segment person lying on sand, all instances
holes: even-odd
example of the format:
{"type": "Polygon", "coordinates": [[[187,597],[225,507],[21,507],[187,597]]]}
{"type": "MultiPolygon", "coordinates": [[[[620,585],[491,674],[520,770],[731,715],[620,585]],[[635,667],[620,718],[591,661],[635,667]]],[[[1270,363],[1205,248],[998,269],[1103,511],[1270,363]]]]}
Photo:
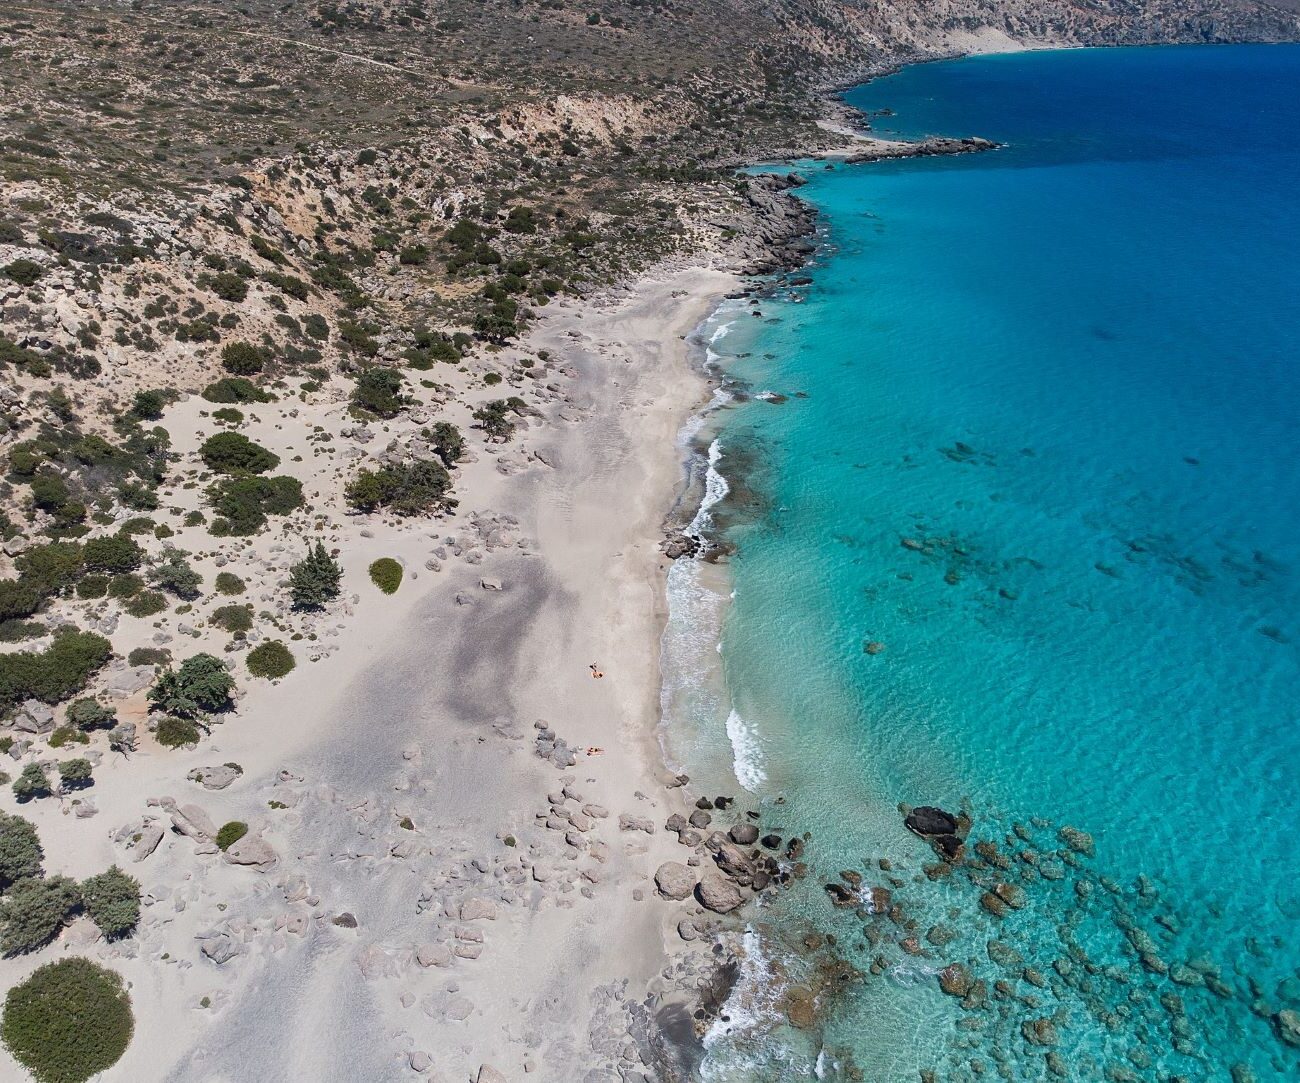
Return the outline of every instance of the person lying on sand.
{"type": "Polygon", "coordinates": [[[586,754],[589,756],[594,756],[603,754],[604,750],[603,748],[591,746],[586,749],[586,754]]]}
{"type": "Polygon", "coordinates": [[[593,679],[600,679],[604,676],[603,672],[599,670],[598,663],[594,662],[589,665],[593,679]]]}

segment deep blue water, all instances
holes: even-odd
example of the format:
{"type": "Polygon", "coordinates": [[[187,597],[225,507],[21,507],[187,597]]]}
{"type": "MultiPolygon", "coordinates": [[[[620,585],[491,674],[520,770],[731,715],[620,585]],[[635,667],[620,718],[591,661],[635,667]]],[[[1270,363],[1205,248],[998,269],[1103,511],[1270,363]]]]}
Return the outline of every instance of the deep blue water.
{"type": "MultiPolygon", "coordinates": [[[[719,470],[734,490],[719,519],[736,545],[722,644],[725,707],[740,722],[741,776],[770,808],[768,822],[811,832],[809,877],[768,910],[774,927],[832,930],[844,957],[868,976],[826,1006],[818,1028],[765,1033],[738,1000],[735,1034],[714,1036],[709,1071],[717,1079],[791,1079],[853,1060],[870,1080],[1036,1078],[1201,1079],[1300,1078],[1300,1050],[1280,1041],[1274,1012],[1300,1008],[1300,870],[1295,831],[1300,733],[1300,46],[1082,51],[987,57],[915,67],[849,94],[881,134],[977,134],[1007,143],[1001,151],[962,158],[801,169],[827,235],[810,284],[719,313],[721,366],[737,381],[790,398],[740,403],[721,414],[719,470]],[[919,871],[935,857],[901,826],[898,802],[970,808],[973,841],[994,841],[1012,860],[932,881],[919,871]],[[821,885],[846,868],[894,890],[894,918],[833,910],[821,885]],[[936,970],[963,961],[988,992],[963,1006],[939,990],[936,970]],[[1002,881],[1021,886],[1028,904],[997,919],[979,905],[980,892],[1002,881]],[[1056,833],[1066,823],[1094,836],[1095,856],[1073,858],[1056,833]],[[1052,1042],[1028,1041],[1022,1024],[1051,1018],[1052,1042]],[[990,938],[1024,956],[1024,966],[989,958],[990,938]],[[920,953],[898,947],[914,931],[920,953]]],[[[769,936],[762,964],[797,973],[810,963],[769,936]]]]}

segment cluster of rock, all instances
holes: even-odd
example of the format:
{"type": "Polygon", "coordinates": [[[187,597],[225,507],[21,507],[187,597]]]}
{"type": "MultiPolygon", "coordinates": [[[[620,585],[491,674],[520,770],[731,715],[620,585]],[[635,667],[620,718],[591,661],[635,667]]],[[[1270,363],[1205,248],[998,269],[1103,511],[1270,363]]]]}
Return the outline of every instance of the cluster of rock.
{"type": "MultiPolygon", "coordinates": [[[[1000,838],[985,832],[975,837],[970,812],[902,806],[905,825],[930,845],[936,860],[917,869],[887,857],[865,862],[863,870],[845,869],[824,888],[850,930],[789,939],[793,952],[817,956],[825,966],[858,952],[868,960],[858,977],[868,982],[922,966],[962,1013],[942,1066],[922,1076],[926,1081],[1001,1078],[1094,1078],[1126,1083],[1140,1080],[1205,1078],[1219,1035],[1240,1024],[1242,1000],[1260,1023],[1259,1064],[1221,1063],[1217,1071],[1237,1083],[1286,1076],[1300,1047],[1300,982],[1292,978],[1271,984],[1257,971],[1266,954],[1220,963],[1204,951],[1187,955],[1180,919],[1152,879],[1142,876],[1128,888],[1088,867],[1097,847],[1090,834],[1070,825],[1054,826],[1043,820],[1012,824],[1000,838]],[[1079,1054],[1069,1032],[1095,1027],[1110,1036],[1105,1055],[1079,1054]]],[[[783,1006],[792,1025],[811,1026],[810,1004],[822,1005],[821,997],[786,997],[783,1006]]]]}

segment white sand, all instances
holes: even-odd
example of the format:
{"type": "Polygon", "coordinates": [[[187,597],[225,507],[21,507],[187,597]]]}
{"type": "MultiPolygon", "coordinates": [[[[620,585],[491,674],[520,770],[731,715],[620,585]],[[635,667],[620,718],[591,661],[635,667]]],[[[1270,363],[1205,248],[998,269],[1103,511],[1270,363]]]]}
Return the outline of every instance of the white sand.
{"type": "MultiPolygon", "coordinates": [[[[342,547],[345,599],[315,625],[330,655],[308,663],[306,640],[293,643],[300,666],[277,686],[251,680],[237,712],[193,751],[164,751],[146,737],[134,757],[106,755],[96,774],[94,819],[76,819],[66,800],[50,798],[22,806],[45,841],[47,871],[85,877],[116,861],[142,880],[149,905],[137,937],[105,945],[84,920],[37,954],[0,962],[5,986],[67,952],[84,952],[121,972],[130,984],[137,1020],[136,1038],[105,1081],[414,1080],[409,1053],[428,1052],[434,1078],[463,1081],[489,1062],[511,1079],[578,1080],[589,1068],[617,1061],[626,1028],[612,990],[636,1000],[665,961],[665,937],[681,913],[653,897],[652,871],[671,849],[661,828],[673,795],[657,776],[658,660],[665,560],[658,551],[661,523],[680,479],[673,436],[707,391],[689,369],[684,337],[737,281],[723,272],[691,268],[658,274],[613,301],[549,306],[526,346],[569,368],[544,424],[536,421],[503,448],[472,440],[478,460],[459,471],[460,510],[448,521],[397,524],[327,513],[324,536],[342,547]],[[165,795],[201,806],[215,823],[244,819],[279,855],[267,872],[233,865],[169,830],[154,855],[137,864],[112,835],[147,814],[169,827],[167,813],[146,801],[165,795]],[[537,818],[566,778],[583,801],[562,801],[570,815],[593,803],[607,810],[573,846],[537,818]],[[534,720],[541,718],[574,747],[604,749],[563,772],[536,756],[534,720]],[[366,580],[365,567],[381,554],[402,557],[409,574],[396,596],[384,597],[366,580]],[[190,768],[239,763],[244,776],[217,793],[185,779],[190,768]],[[226,933],[240,953],[219,966],[201,953],[197,933],[226,933]],[[518,519],[485,545],[468,524],[479,512],[518,519]],[[494,900],[497,917],[459,920],[462,901],[494,900]],[[430,572],[424,562],[447,536],[467,543],[430,572]],[[619,831],[619,814],[649,818],[657,832],[619,831]],[[357,918],[355,930],[332,922],[345,910],[357,918]]],[[[257,419],[241,430],[282,454],[318,508],[334,508],[343,471],[304,448],[300,433],[309,422],[336,432],[349,426],[340,406],[287,420],[283,405],[244,409],[257,419]]],[[[301,551],[272,531],[251,547],[250,580],[268,583],[264,561],[282,569],[301,551]]],[[[169,413],[167,423],[184,451],[213,429],[196,398],[169,413]]],[[[153,624],[124,620],[117,649],[148,641],[153,624]]],[[[210,629],[192,645],[170,644],[180,658],[207,645],[210,629]]],[[[122,717],[143,718],[142,695],[125,702],[122,717]]],[[[18,1067],[0,1053],[0,1077],[20,1078],[18,1067]]],[[[469,425],[465,403],[439,414],[469,425]]],[[[198,507],[198,492],[176,490],[175,501],[198,507]]],[[[198,531],[175,542],[201,550],[198,531]]]]}

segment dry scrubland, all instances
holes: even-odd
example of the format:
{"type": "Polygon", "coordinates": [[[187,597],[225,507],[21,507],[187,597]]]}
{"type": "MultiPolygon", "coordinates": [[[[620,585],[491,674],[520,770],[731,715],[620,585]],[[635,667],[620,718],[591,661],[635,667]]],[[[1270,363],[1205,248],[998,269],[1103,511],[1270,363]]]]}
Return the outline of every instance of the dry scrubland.
{"type": "Polygon", "coordinates": [[[662,521],[678,479],[671,438],[704,389],[688,374],[682,337],[742,275],[790,262],[807,223],[776,183],[734,176],[733,166],[765,154],[842,150],[851,136],[827,88],[909,59],[1015,46],[1295,38],[1294,15],[1249,3],[866,2],[719,0],[596,4],[409,0],[213,3],[138,2],[8,4],[0,14],[0,742],[6,784],[0,802],[0,983],[12,988],[3,1039],[42,1080],[78,1080],[116,1063],[105,1079],[384,1078],[626,1080],[690,1073],[691,1040],[717,1010],[713,942],[747,899],[789,871],[752,853],[750,809],[715,806],[727,839],[707,847],[689,789],[662,772],[653,741],[662,521]],[[55,1040],[28,977],[77,1008],[73,1036],[55,1040]]]}

